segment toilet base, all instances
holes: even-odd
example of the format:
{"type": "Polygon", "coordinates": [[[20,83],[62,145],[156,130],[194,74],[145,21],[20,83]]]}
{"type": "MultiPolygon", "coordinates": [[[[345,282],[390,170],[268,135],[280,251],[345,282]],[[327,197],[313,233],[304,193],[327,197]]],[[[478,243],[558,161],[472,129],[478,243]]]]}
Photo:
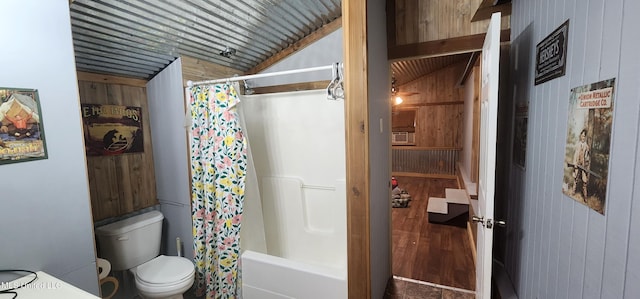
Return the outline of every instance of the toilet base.
{"type": "Polygon", "coordinates": [[[167,297],[145,297],[144,295],[140,294],[139,293],[139,297],[145,299],[184,299],[183,295],[181,294],[179,294],[167,297]]]}

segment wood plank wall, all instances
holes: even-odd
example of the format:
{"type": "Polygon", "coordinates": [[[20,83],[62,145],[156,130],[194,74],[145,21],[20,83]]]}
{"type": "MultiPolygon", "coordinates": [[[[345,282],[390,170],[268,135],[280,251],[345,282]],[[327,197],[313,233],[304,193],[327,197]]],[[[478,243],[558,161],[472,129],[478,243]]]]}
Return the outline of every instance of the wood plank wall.
{"type": "Polygon", "coordinates": [[[475,76],[474,85],[473,110],[473,121],[472,144],[473,148],[471,158],[470,180],[473,182],[478,182],[479,172],[479,168],[480,136],[480,116],[481,104],[480,99],[481,79],[481,66],[479,66],[479,60],[478,65],[474,67],[475,76]]]}
{"type": "Polygon", "coordinates": [[[80,102],[84,104],[109,104],[141,107],[144,142],[144,152],[126,154],[115,156],[87,156],[87,167],[93,216],[94,221],[119,216],[158,204],[154,168],[151,135],[146,92],[146,88],[140,85],[140,80],[129,81],[125,79],[121,80],[108,80],[107,76],[93,78],[87,74],[78,73],[80,102]],[[104,82],[120,82],[118,84],[104,82]]]}
{"type": "MultiPolygon", "coordinates": [[[[485,33],[489,23],[489,20],[470,22],[475,12],[483,0],[395,0],[395,45],[404,45],[436,40],[440,40],[477,34],[485,33]]],[[[501,29],[509,29],[510,16],[503,16],[501,29]]]]}
{"type": "Polygon", "coordinates": [[[422,77],[399,87],[401,92],[417,92],[418,94],[403,97],[404,102],[395,108],[396,110],[403,109],[417,109],[416,118],[415,143],[416,147],[452,147],[459,148],[463,147],[462,136],[464,101],[464,90],[456,86],[464,70],[466,61],[440,70],[422,77]]]}

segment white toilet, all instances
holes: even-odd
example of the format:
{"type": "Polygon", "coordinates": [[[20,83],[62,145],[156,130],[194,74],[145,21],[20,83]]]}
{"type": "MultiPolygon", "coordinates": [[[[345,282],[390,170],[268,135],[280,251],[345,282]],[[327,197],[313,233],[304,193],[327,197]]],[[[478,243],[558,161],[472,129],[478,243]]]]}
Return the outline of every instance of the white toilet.
{"type": "Polygon", "coordinates": [[[188,259],[176,256],[158,255],[160,250],[163,214],[158,211],[153,211],[95,228],[101,256],[111,262],[112,270],[117,271],[128,270],[135,276],[135,284],[138,291],[144,298],[154,298],[183,299],[182,294],[190,288],[194,281],[195,271],[194,264],[188,259]]]}

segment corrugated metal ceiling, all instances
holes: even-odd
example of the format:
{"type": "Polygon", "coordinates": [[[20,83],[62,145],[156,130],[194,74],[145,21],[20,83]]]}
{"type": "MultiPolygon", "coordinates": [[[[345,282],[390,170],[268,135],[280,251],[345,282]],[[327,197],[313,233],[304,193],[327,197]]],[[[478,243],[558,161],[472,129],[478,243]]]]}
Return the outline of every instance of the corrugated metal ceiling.
{"type": "MultiPolygon", "coordinates": [[[[74,0],[70,6],[70,11],[77,70],[95,73],[149,79],[177,58],[183,55],[244,71],[250,69],[341,16],[341,0],[217,0],[213,1],[195,0],[74,0]],[[229,48],[236,51],[228,57],[222,55],[229,48]]],[[[399,61],[394,62],[390,65],[399,86],[446,66],[468,59],[470,54],[457,55],[399,61]]]]}
{"type": "Polygon", "coordinates": [[[341,0],[295,1],[271,0],[219,0],[213,1],[191,0],[74,0],[70,6],[71,20],[77,70],[145,79],[149,79],[178,57],[184,55],[241,70],[248,70],[268,58],[341,16],[341,0]],[[236,51],[228,58],[223,55],[228,48],[236,51]]]}

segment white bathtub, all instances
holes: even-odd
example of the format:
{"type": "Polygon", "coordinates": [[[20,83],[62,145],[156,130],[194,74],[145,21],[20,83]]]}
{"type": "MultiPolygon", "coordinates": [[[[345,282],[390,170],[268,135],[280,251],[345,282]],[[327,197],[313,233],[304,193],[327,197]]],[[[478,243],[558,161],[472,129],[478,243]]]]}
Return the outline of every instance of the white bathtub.
{"type": "Polygon", "coordinates": [[[308,299],[347,298],[347,292],[346,269],[331,268],[307,264],[279,257],[247,250],[242,255],[242,265],[243,299],[276,299],[291,298],[308,299]]]}

